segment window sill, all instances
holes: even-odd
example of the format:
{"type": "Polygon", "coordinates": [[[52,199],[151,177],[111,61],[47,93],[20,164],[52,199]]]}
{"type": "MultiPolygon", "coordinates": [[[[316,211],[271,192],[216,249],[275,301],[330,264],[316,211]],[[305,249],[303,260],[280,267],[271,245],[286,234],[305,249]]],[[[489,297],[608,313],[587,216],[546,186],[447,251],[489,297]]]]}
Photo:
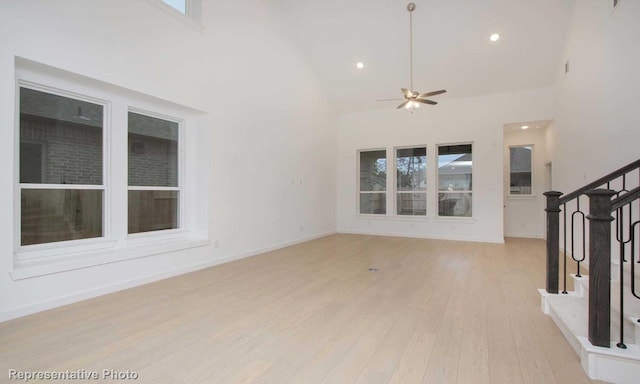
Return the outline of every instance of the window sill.
{"type": "Polygon", "coordinates": [[[428,221],[433,218],[431,218],[425,215],[395,215],[390,217],[394,220],[403,221],[417,221],[421,222],[428,221]]]}
{"type": "Polygon", "coordinates": [[[358,213],[354,215],[358,218],[365,219],[371,219],[384,220],[390,218],[388,217],[391,217],[386,214],[364,214],[358,213]]]}
{"type": "Polygon", "coordinates": [[[114,240],[103,244],[110,244],[110,248],[94,249],[87,249],[79,255],[80,251],[71,252],[56,256],[35,259],[17,260],[19,253],[15,253],[14,267],[10,274],[13,280],[19,280],[96,266],[161,254],[210,245],[209,238],[197,238],[184,237],[164,240],[158,240],[132,244],[127,241],[120,244],[114,240]]]}
{"type": "Polygon", "coordinates": [[[437,222],[446,222],[453,223],[451,222],[460,223],[466,223],[473,224],[477,222],[476,218],[470,217],[455,217],[439,216],[435,218],[436,223],[437,222]]]}
{"type": "Polygon", "coordinates": [[[537,196],[535,195],[507,195],[507,199],[512,200],[533,200],[537,198],[537,196]]]}
{"type": "Polygon", "coordinates": [[[477,222],[476,218],[470,217],[451,217],[439,216],[435,217],[429,216],[413,216],[391,215],[376,215],[356,214],[355,217],[359,219],[363,219],[367,220],[371,219],[376,220],[395,221],[416,222],[444,222],[467,223],[472,224],[477,222]]]}

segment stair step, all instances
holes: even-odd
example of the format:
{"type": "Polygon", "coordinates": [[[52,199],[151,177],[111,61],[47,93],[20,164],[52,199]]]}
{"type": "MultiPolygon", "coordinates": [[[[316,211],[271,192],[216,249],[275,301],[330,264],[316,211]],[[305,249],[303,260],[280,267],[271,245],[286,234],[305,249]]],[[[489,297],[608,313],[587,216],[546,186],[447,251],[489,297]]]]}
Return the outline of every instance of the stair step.
{"type": "MultiPolygon", "coordinates": [[[[626,335],[625,336],[626,350],[616,347],[617,341],[612,341],[609,348],[595,347],[588,340],[588,305],[583,296],[573,292],[566,294],[549,294],[541,288],[542,305],[543,311],[552,318],[571,346],[581,359],[582,366],[590,378],[620,384],[635,384],[640,376],[640,345],[634,344],[632,340],[640,340],[640,324],[635,317],[628,317],[624,322],[626,335]],[[629,326],[630,331],[626,332],[629,326]]],[[[617,335],[619,331],[618,320],[612,318],[612,336],[617,335]]]]}
{"type": "Polygon", "coordinates": [[[574,292],[579,295],[583,296],[587,296],[588,295],[589,283],[589,279],[588,275],[581,275],[579,278],[576,274],[572,274],[570,275],[574,282],[574,292]]]}
{"type": "Polygon", "coordinates": [[[632,325],[633,323],[635,338],[635,340],[639,341],[640,339],[640,318],[636,317],[629,316],[627,318],[632,325]]]}
{"type": "MultiPolygon", "coordinates": [[[[611,280],[616,283],[620,281],[620,273],[619,260],[612,260],[611,267],[611,280]]],[[[631,263],[628,261],[624,263],[623,270],[623,281],[625,286],[630,287],[631,283],[630,279],[631,273],[631,263]]],[[[636,290],[640,292],[640,263],[638,263],[636,257],[636,261],[634,265],[636,274],[635,278],[636,290]]],[[[627,260],[629,259],[629,255],[627,255],[627,260]]]]}
{"type": "Polygon", "coordinates": [[[576,353],[580,354],[580,343],[577,336],[587,337],[588,333],[588,305],[582,300],[580,296],[572,296],[560,294],[561,295],[550,295],[546,298],[549,308],[549,314],[554,320],[576,353]]]}
{"type": "MultiPolygon", "coordinates": [[[[629,287],[625,286],[626,291],[624,301],[625,305],[624,314],[627,318],[622,321],[624,329],[624,340],[625,344],[633,343],[640,340],[640,330],[638,330],[638,324],[634,324],[629,318],[635,316],[640,317],[640,301],[631,294],[629,287]]],[[[620,323],[620,301],[619,296],[620,288],[620,284],[612,283],[611,288],[611,338],[617,342],[619,341],[620,323]]],[[[580,278],[573,273],[571,276],[574,282],[575,296],[581,297],[584,307],[588,309],[589,275],[583,275],[580,278]]],[[[585,311],[585,323],[588,315],[585,311]]],[[[587,337],[585,332],[583,336],[587,337]]]]}
{"type": "MultiPolygon", "coordinates": [[[[625,291],[624,300],[624,308],[625,316],[631,316],[640,317],[640,299],[633,296],[630,289],[630,285],[625,284],[624,287],[625,291]]],[[[573,274],[571,276],[574,282],[575,295],[584,297],[585,302],[588,302],[589,282],[589,275],[583,275],[579,277],[573,274]]],[[[612,317],[618,318],[620,314],[619,308],[620,298],[620,285],[615,282],[611,284],[611,295],[612,317]]],[[[636,289],[636,291],[640,291],[640,282],[636,289]]],[[[639,274],[640,272],[640,265],[639,267],[639,274]]]]}

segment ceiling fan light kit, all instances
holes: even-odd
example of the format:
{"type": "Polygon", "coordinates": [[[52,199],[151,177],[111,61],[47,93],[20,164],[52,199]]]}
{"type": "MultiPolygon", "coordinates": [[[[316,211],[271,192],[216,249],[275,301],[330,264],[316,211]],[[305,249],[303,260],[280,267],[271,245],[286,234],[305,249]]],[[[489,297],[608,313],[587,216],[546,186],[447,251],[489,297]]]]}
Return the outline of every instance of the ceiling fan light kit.
{"type": "MultiPolygon", "coordinates": [[[[410,3],[406,6],[410,16],[410,89],[405,88],[401,88],[404,98],[404,102],[397,107],[398,110],[403,108],[408,109],[412,112],[422,104],[436,105],[438,103],[436,102],[425,98],[428,97],[438,95],[446,92],[446,90],[433,91],[425,93],[421,93],[414,91],[413,82],[413,26],[412,15],[416,8],[415,3],[410,3]]],[[[380,101],[395,100],[393,99],[386,99],[380,101]]]]}

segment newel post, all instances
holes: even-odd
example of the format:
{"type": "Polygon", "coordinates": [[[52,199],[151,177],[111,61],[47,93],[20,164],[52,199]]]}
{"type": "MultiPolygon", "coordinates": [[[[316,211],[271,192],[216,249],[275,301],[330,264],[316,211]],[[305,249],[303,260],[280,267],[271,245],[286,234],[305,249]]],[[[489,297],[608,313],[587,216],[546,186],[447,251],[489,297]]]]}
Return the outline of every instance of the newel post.
{"type": "Polygon", "coordinates": [[[607,189],[588,190],[586,194],[589,198],[590,209],[587,218],[589,222],[589,309],[588,338],[592,345],[610,348],[610,291],[611,269],[611,223],[614,219],[611,215],[611,198],[617,192],[607,189]]]}
{"type": "Polygon", "coordinates": [[[547,293],[558,294],[559,278],[559,224],[560,204],[559,200],[562,193],[557,191],[549,191],[544,193],[547,199],[546,220],[547,238],[546,236],[547,247],[546,251],[547,255],[546,262],[546,289],[547,293]]]}

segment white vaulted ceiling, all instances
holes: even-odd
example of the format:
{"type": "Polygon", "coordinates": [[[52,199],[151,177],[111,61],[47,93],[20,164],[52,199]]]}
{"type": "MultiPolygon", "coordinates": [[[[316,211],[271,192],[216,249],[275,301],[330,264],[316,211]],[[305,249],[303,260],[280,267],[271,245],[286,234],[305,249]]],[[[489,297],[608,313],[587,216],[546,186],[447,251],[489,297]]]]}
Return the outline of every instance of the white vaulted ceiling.
{"type": "MultiPolygon", "coordinates": [[[[449,92],[433,99],[440,100],[541,87],[554,84],[561,60],[572,0],[414,0],[417,6],[414,15],[414,89],[423,92],[445,88],[449,92]],[[497,43],[490,42],[489,37],[492,33],[499,33],[501,37],[497,43]]],[[[401,97],[400,87],[409,87],[409,14],[406,8],[409,0],[271,0],[284,14],[290,24],[293,37],[310,61],[338,112],[342,113],[375,108],[395,108],[396,102],[375,102],[376,99],[401,97]],[[355,64],[360,61],[366,65],[363,70],[356,69],[355,64]]]]}

